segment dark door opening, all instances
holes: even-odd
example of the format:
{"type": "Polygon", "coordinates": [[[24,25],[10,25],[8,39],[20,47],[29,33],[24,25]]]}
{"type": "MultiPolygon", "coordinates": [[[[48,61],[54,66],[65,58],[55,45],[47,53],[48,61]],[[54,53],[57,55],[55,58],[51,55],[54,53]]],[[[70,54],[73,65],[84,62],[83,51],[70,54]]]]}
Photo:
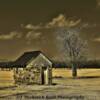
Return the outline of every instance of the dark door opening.
{"type": "Polygon", "coordinates": [[[44,70],[42,70],[42,84],[45,84],[44,74],[44,70]]]}

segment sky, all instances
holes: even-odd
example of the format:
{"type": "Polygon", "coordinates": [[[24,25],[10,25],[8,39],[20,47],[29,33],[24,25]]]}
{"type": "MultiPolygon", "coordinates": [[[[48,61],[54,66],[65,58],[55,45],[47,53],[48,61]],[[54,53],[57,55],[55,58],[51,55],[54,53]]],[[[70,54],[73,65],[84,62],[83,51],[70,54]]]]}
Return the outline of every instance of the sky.
{"type": "Polygon", "coordinates": [[[40,50],[44,52],[45,54],[51,58],[55,59],[59,58],[59,51],[57,47],[56,48],[57,41],[56,43],[55,29],[60,28],[58,27],[76,28],[80,29],[80,35],[85,39],[88,41],[89,50],[89,54],[91,58],[96,59],[100,59],[100,0],[0,0],[0,59],[4,59],[13,60],[20,56],[23,52],[35,50],[40,50]]]}

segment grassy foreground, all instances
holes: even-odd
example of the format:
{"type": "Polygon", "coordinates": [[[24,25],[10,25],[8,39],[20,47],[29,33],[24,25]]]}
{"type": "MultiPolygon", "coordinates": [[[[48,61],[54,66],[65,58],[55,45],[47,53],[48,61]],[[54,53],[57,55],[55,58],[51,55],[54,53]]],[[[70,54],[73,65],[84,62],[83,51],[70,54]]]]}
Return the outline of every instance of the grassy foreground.
{"type": "MultiPolygon", "coordinates": [[[[71,70],[65,69],[53,69],[53,83],[56,83],[56,85],[50,86],[33,85],[29,86],[23,86],[0,89],[0,100],[100,100],[100,69],[82,69],[78,70],[78,76],[81,78],[76,79],[72,79],[71,76],[71,70]],[[38,97],[40,98],[37,98],[38,97]],[[41,98],[42,97],[44,98],[41,98]]],[[[1,87],[7,86],[11,86],[11,83],[13,86],[13,73],[11,72],[4,72],[6,73],[1,72],[0,75],[0,81],[1,87]]]]}

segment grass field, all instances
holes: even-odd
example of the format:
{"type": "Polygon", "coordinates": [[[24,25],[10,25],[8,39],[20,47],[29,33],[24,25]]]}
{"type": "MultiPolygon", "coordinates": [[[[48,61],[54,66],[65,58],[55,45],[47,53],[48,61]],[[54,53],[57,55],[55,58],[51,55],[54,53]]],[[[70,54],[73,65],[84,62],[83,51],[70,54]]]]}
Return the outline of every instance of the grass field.
{"type": "Polygon", "coordinates": [[[14,85],[13,72],[14,71],[0,71],[0,87],[6,87],[14,85]]]}
{"type": "MultiPolygon", "coordinates": [[[[53,83],[55,83],[57,84],[52,86],[38,85],[27,86],[23,87],[23,86],[12,88],[8,88],[3,90],[2,88],[0,91],[0,96],[5,96],[5,95],[7,96],[3,98],[5,99],[0,98],[0,100],[32,100],[42,100],[40,99],[33,99],[30,97],[35,96],[46,96],[51,95],[55,96],[61,95],[59,96],[74,97],[79,97],[81,96],[85,98],[81,98],[77,99],[78,98],[70,99],[46,99],[49,100],[100,100],[100,69],[79,69],[78,72],[78,77],[82,77],[77,79],[72,79],[71,72],[71,70],[67,69],[53,69],[53,83]],[[15,94],[19,94],[20,95],[15,95],[15,94]],[[8,96],[11,95],[13,96],[8,96]],[[29,99],[30,98],[32,99],[29,99]]],[[[0,86],[9,86],[13,85],[13,72],[7,71],[1,71],[0,74],[0,86]]],[[[43,100],[45,100],[44,98],[43,100]]]]}
{"type": "MultiPolygon", "coordinates": [[[[78,73],[78,77],[100,77],[100,69],[78,69],[77,72],[78,73]]],[[[56,68],[58,69],[54,69],[52,70],[53,72],[53,77],[64,77],[68,78],[72,77],[72,71],[69,69],[64,68],[60,69],[56,68]]]]}
{"type": "MultiPolygon", "coordinates": [[[[0,87],[5,86],[9,86],[14,85],[13,72],[14,71],[0,71],[0,87]]],[[[78,77],[84,77],[85,79],[85,77],[89,78],[90,76],[90,78],[95,77],[100,77],[100,69],[78,69],[78,77]]],[[[58,77],[67,78],[71,78],[72,77],[71,73],[72,74],[70,69],[66,69],[62,68],[63,69],[53,69],[52,71],[53,77],[60,78],[58,77]]]]}

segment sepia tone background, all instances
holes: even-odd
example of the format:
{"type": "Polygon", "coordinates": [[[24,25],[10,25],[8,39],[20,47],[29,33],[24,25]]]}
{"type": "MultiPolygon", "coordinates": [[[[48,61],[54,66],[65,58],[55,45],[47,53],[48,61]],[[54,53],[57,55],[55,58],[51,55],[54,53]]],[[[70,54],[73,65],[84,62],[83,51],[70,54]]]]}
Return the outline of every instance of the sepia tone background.
{"type": "Polygon", "coordinates": [[[41,50],[46,53],[46,55],[52,58],[53,59],[59,59],[59,51],[56,46],[57,42],[56,41],[56,37],[55,33],[57,28],[62,27],[72,28],[76,28],[80,30],[80,34],[83,38],[87,40],[89,48],[89,52],[88,53],[90,58],[93,59],[100,59],[100,9],[100,0],[51,0],[8,0],[10,1],[4,0],[0,0],[0,59],[3,60],[11,60],[15,59],[19,56],[25,51],[37,50],[41,50]]]}

